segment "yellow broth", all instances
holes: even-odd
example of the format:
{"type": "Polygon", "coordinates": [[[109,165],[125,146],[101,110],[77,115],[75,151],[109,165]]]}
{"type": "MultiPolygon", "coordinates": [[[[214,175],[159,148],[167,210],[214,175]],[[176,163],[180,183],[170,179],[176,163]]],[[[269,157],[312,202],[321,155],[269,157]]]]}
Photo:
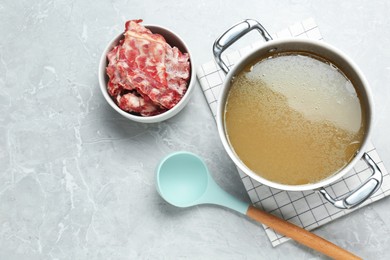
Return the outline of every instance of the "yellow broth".
{"type": "Polygon", "coordinates": [[[363,140],[365,119],[358,94],[350,80],[333,65],[307,54],[285,54],[271,57],[255,62],[243,70],[233,79],[231,88],[228,95],[225,110],[225,129],[230,145],[243,163],[255,173],[273,182],[290,185],[295,185],[315,183],[332,175],[337,172],[350,162],[359,149],[363,140]]]}

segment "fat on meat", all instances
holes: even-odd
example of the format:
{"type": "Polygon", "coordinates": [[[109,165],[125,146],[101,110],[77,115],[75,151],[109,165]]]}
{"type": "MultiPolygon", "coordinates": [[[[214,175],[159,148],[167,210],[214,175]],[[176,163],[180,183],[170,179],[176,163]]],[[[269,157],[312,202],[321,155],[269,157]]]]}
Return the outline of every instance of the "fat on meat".
{"type": "Polygon", "coordinates": [[[142,20],[132,20],[125,23],[125,29],[124,38],[107,54],[108,64],[106,71],[109,78],[108,88],[108,92],[118,104],[120,108],[126,111],[143,115],[145,116],[159,114],[175,106],[186,92],[190,71],[189,55],[186,53],[181,53],[179,49],[171,46],[165,41],[164,37],[158,34],[154,34],[148,29],[141,25],[142,20]]]}

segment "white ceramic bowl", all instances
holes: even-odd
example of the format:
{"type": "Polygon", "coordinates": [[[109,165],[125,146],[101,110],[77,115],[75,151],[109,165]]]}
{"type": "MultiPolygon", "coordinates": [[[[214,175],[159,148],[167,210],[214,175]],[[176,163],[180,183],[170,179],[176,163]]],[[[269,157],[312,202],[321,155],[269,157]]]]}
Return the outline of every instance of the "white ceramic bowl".
{"type": "Polygon", "coordinates": [[[188,83],[187,90],[185,94],[179,102],[179,103],[169,110],[163,113],[158,115],[145,117],[131,114],[119,108],[107,91],[108,77],[106,73],[106,66],[108,65],[107,54],[112,48],[118,44],[119,40],[123,38],[123,32],[118,35],[113,39],[109,43],[103,52],[100,60],[98,73],[100,88],[104,97],[110,106],[120,114],[125,117],[133,121],[145,123],[154,123],[163,121],[172,117],[181,111],[185,106],[188,102],[195,86],[195,70],[192,58],[192,55],[188,47],[182,39],[176,34],[170,30],[166,28],[160,26],[154,25],[143,25],[147,28],[153,32],[162,35],[165,39],[172,47],[176,46],[180,51],[184,53],[188,53],[190,58],[190,77],[188,83]]]}

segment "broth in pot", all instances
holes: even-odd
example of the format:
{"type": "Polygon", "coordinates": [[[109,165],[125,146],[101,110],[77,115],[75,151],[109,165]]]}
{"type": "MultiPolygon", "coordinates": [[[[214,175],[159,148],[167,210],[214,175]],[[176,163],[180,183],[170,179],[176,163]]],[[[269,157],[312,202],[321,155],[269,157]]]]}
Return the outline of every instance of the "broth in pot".
{"type": "Polygon", "coordinates": [[[281,53],[253,62],[234,77],[226,100],[224,119],[226,135],[231,147],[243,163],[255,173],[266,179],[278,183],[289,185],[297,185],[315,183],[335,174],[348,164],[359,150],[364,138],[365,124],[366,119],[358,91],[354,88],[353,84],[337,67],[321,58],[311,54],[303,53],[281,53]]]}

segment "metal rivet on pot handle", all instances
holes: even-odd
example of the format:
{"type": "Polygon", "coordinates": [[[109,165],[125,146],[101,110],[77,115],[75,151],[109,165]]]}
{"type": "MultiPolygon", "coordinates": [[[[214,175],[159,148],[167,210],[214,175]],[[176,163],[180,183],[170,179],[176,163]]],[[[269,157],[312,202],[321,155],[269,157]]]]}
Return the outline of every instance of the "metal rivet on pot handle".
{"type": "Polygon", "coordinates": [[[248,19],[235,25],[229,29],[214,42],[213,49],[214,58],[223,71],[227,74],[229,70],[228,66],[224,62],[221,57],[222,52],[224,51],[231,45],[243,36],[249,32],[255,29],[260,32],[263,38],[267,41],[272,40],[272,38],[266,30],[260,23],[252,19],[248,19]]]}
{"type": "Polygon", "coordinates": [[[373,173],[368,179],[357,188],[349,194],[345,195],[341,198],[334,199],[328,194],[324,188],[318,190],[324,197],[327,200],[335,206],[335,207],[343,209],[350,209],[359,205],[362,203],[378,190],[382,183],[383,178],[381,171],[377,165],[367,153],[363,154],[363,158],[370,167],[372,169],[373,173]]]}

